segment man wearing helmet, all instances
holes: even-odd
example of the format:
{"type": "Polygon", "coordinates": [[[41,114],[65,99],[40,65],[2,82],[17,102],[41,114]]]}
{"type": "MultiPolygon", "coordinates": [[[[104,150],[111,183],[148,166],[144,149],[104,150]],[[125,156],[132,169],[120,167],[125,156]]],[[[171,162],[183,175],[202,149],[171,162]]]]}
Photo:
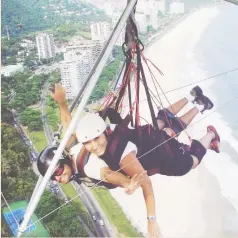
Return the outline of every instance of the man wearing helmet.
{"type": "MultiPolygon", "coordinates": [[[[71,179],[76,169],[72,159],[71,158],[71,157],[65,149],[59,161],[53,174],[51,177],[52,180],[55,180],[59,182],[64,184],[68,183],[71,179]]],[[[37,161],[37,166],[40,173],[44,176],[51,162],[58,147],[59,146],[49,146],[44,149],[40,154],[37,161]]]]}
{"type": "MultiPolygon", "coordinates": [[[[115,171],[122,171],[130,176],[142,173],[146,170],[149,172],[154,169],[160,174],[170,176],[182,176],[186,174],[192,169],[197,167],[206,153],[207,149],[210,149],[219,152],[219,147],[220,137],[213,126],[208,126],[206,135],[199,141],[193,140],[190,147],[178,142],[177,140],[169,136],[163,131],[156,131],[149,125],[138,127],[141,132],[141,137],[138,137],[136,129],[128,129],[127,124],[128,120],[125,119],[122,123],[116,126],[111,133],[103,119],[99,115],[89,113],[79,121],[76,133],[78,139],[92,155],[90,159],[101,161],[106,166],[115,171]]],[[[155,201],[152,184],[149,177],[145,173],[145,178],[141,186],[146,204],[148,224],[148,231],[151,236],[155,237],[159,237],[159,229],[156,222],[155,209],[155,201]]],[[[107,173],[103,174],[99,174],[93,163],[88,163],[85,167],[85,172],[91,177],[107,178],[107,173]],[[89,170],[94,173],[89,175],[89,170]],[[91,168],[87,167],[91,164],[91,168]]]]}
{"type": "MultiPolygon", "coordinates": [[[[157,117],[158,124],[160,129],[164,129],[169,136],[174,136],[175,132],[177,134],[181,132],[192,120],[196,116],[199,111],[198,108],[194,107],[182,116],[177,120],[174,120],[174,116],[172,110],[176,115],[188,102],[188,98],[183,98],[168,108],[163,110],[160,110],[157,117]],[[169,128],[163,128],[169,126],[170,123],[173,130],[169,128]]],[[[99,151],[106,146],[100,143],[107,143],[99,140],[100,146],[95,153],[92,154],[87,162],[87,164],[81,162],[80,166],[82,174],[86,174],[88,177],[95,178],[101,181],[102,177],[101,175],[105,173],[100,171],[103,170],[105,164],[100,160],[98,160],[93,154],[103,153],[99,151]]],[[[65,89],[57,83],[53,90],[51,95],[54,100],[58,103],[60,111],[60,116],[62,124],[65,129],[67,128],[71,120],[71,115],[68,109],[65,97],[65,89]]],[[[96,123],[96,125],[92,118],[92,123],[88,121],[82,131],[78,131],[79,135],[83,136],[83,132],[87,133],[83,141],[88,141],[91,139],[96,137],[92,129],[96,126],[100,135],[105,131],[105,125],[104,121],[96,123]],[[90,128],[86,125],[90,124],[90,128]]],[[[70,150],[75,151],[73,156],[77,158],[77,153],[79,152],[85,155],[85,148],[79,145],[77,145],[70,150]]],[[[109,112],[113,114],[113,120],[119,123],[123,120],[117,115],[115,111],[111,110],[111,112],[109,112]]],[[[73,144],[78,144],[75,135],[73,135],[70,140],[67,146],[71,148],[73,144]]],[[[131,150],[137,151],[135,144],[129,141],[125,151],[133,149],[131,150]]],[[[157,168],[152,165],[148,172],[150,175],[157,172],[157,168]]],[[[216,140],[212,145],[215,149],[218,149],[218,144],[216,140]]],[[[114,176],[110,176],[108,182],[113,183],[114,176]]],[[[111,125],[111,130],[114,130],[115,125],[111,125]]],[[[109,170],[105,170],[110,174],[112,172],[109,170]]],[[[193,89],[194,91],[198,86],[193,89]]],[[[190,166],[190,164],[187,165],[190,166]]]]}
{"type": "MultiPolygon", "coordinates": [[[[79,183],[83,183],[82,182],[88,186],[92,186],[95,185],[105,187],[110,189],[117,187],[113,185],[94,178],[90,179],[86,179],[87,176],[85,175],[84,171],[80,165],[79,160],[85,158],[85,156],[82,157],[82,151],[84,154],[85,150],[80,150],[80,146],[82,149],[82,144],[79,144],[71,150],[71,154],[64,149],[62,156],[59,161],[54,172],[50,178],[59,182],[65,184],[73,180],[79,183]],[[77,151],[81,152],[76,159],[73,154],[77,151]]],[[[125,192],[128,194],[132,194],[141,184],[145,176],[145,172],[141,173],[140,175],[136,175],[131,178],[120,173],[112,171],[114,173],[114,177],[116,182],[115,185],[123,187],[125,192]],[[120,181],[119,184],[117,181],[120,181]]],[[[42,176],[44,176],[53,158],[55,153],[59,146],[53,145],[54,146],[49,146],[44,149],[40,154],[37,160],[37,164],[38,170],[42,176]]]]}
{"type": "MultiPolygon", "coordinates": [[[[219,153],[219,143],[220,139],[214,127],[208,126],[207,133],[200,141],[193,140],[191,147],[185,145],[180,143],[176,140],[168,135],[163,129],[166,122],[160,117],[158,117],[158,124],[161,131],[155,131],[150,125],[140,126],[141,136],[138,137],[136,130],[127,128],[128,121],[124,120],[118,125],[108,127],[100,116],[93,114],[88,114],[79,122],[76,133],[79,142],[83,143],[85,147],[91,154],[88,162],[84,167],[86,174],[90,177],[109,182],[114,178],[114,184],[120,183],[119,178],[113,175],[112,171],[122,170],[126,174],[132,177],[142,173],[146,170],[151,174],[158,173],[169,176],[181,176],[187,173],[194,168],[200,163],[208,148],[209,148],[219,153]],[[164,146],[157,145],[164,143],[164,146]]],[[[145,199],[147,211],[148,223],[148,228],[149,234],[155,237],[159,237],[159,232],[155,216],[155,202],[152,185],[149,177],[145,173],[145,177],[141,185],[145,199]]],[[[179,104],[186,104],[187,100],[182,98],[179,104]]],[[[188,118],[188,124],[192,120],[188,118]]]]}
{"type": "MultiPolygon", "coordinates": [[[[84,182],[87,186],[88,184],[92,185],[96,183],[98,186],[102,186],[108,188],[114,188],[117,186],[123,187],[126,193],[129,194],[133,193],[140,185],[143,180],[145,173],[141,173],[130,178],[126,176],[119,172],[113,173],[115,172],[107,168],[101,169],[102,174],[107,173],[107,174],[114,173],[109,183],[103,181],[99,178],[92,178],[88,180],[83,167],[87,164],[89,154],[83,145],[77,141],[76,136],[72,135],[67,144],[65,149],[51,178],[53,180],[55,180],[61,183],[66,184],[72,180],[74,180],[79,183],[84,182]]],[[[65,90],[57,83],[52,93],[54,100],[58,102],[60,111],[60,116],[62,123],[64,129],[66,129],[71,120],[71,116],[70,113],[64,113],[64,111],[68,111],[68,107],[65,98],[65,90]]],[[[37,165],[38,169],[42,176],[44,176],[53,158],[58,146],[54,145],[45,148],[40,154],[37,160],[37,165]]],[[[99,160],[98,162],[98,167],[102,167],[99,160]]],[[[118,114],[113,116],[118,120],[118,114]]]]}

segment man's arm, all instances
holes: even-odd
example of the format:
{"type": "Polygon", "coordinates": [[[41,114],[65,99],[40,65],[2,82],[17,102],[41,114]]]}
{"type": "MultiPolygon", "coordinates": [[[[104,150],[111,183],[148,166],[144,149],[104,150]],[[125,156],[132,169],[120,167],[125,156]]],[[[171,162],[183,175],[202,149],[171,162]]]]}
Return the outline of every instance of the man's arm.
{"type": "MultiPolygon", "coordinates": [[[[65,89],[59,84],[55,84],[55,86],[53,90],[51,92],[51,96],[56,103],[58,104],[60,112],[60,120],[63,127],[64,132],[68,127],[72,119],[71,114],[68,107],[66,100],[66,96],[65,89]]],[[[67,143],[66,148],[70,148],[77,143],[76,135],[74,134],[73,134],[67,143]]]]}
{"type": "MultiPolygon", "coordinates": [[[[155,201],[152,184],[150,179],[148,175],[146,175],[141,186],[141,187],[143,191],[144,198],[146,205],[147,213],[147,217],[155,217],[156,213],[155,212],[155,201]]],[[[136,174],[138,174],[143,173],[144,169],[137,158],[136,159],[135,153],[132,152],[126,156],[122,159],[120,163],[120,167],[122,168],[125,173],[132,177],[136,174]]],[[[158,226],[156,221],[154,220],[148,220],[148,230],[150,237],[160,237],[159,227],[158,226]]]]}
{"type": "Polygon", "coordinates": [[[88,160],[88,161],[84,167],[84,171],[86,176],[90,178],[98,180],[102,180],[104,182],[123,187],[124,188],[126,193],[130,194],[134,192],[138,187],[140,187],[142,182],[146,175],[146,171],[143,173],[138,174],[131,178],[128,177],[130,176],[126,176],[120,172],[111,170],[108,166],[104,161],[93,154],[91,154],[88,160]]]}
{"type": "Polygon", "coordinates": [[[136,174],[131,178],[119,172],[111,170],[109,167],[104,167],[100,169],[100,176],[102,181],[115,185],[119,186],[124,188],[124,191],[128,194],[132,194],[136,189],[140,187],[144,180],[146,176],[146,171],[144,171],[138,175],[136,174]]]}
{"type": "Polygon", "coordinates": [[[56,103],[58,104],[60,112],[60,119],[63,126],[63,128],[65,131],[68,127],[70,123],[72,118],[66,101],[66,93],[64,88],[59,84],[55,84],[54,88],[51,93],[51,96],[56,103]]]}

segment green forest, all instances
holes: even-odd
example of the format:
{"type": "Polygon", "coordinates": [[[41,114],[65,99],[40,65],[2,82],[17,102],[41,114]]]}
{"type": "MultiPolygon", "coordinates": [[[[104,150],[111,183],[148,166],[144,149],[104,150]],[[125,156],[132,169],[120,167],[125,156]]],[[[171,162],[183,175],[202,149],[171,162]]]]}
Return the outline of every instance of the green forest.
{"type": "MultiPolygon", "coordinates": [[[[22,141],[19,133],[12,125],[2,122],[1,127],[1,170],[2,180],[1,182],[2,192],[9,203],[20,200],[29,200],[32,194],[37,178],[32,170],[27,148],[22,141]]],[[[70,203],[43,219],[43,223],[48,229],[51,235],[51,236],[66,237],[73,237],[77,236],[84,237],[88,237],[88,234],[80,223],[78,218],[79,214],[78,208],[72,203],[70,203]]],[[[51,193],[46,190],[41,198],[36,210],[36,215],[40,218],[44,216],[64,203],[64,202],[51,193]]],[[[7,237],[11,236],[8,229],[5,224],[3,218],[2,221],[1,237],[7,237]]],[[[2,210],[6,205],[3,199],[2,200],[2,210]]]]}
{"type": "Polygon", "coordinates": [[[81,22],[81,27],[90,21],[95,21],[99,20],[106,19],[103,11],[98,9],[92,5],[81,1],[75,3],[69,0],[43,0],[39,1],[35,0],[30,1],[26,0],[8,0],[2,2],[2,35],[6,36],[6,26],[8,26],[9,34],[15,37],[21,37],[22,35],[48,29],[53,27],[57,27],[63,24],[69,24],[73,25],[77,22],[81,22]]]}

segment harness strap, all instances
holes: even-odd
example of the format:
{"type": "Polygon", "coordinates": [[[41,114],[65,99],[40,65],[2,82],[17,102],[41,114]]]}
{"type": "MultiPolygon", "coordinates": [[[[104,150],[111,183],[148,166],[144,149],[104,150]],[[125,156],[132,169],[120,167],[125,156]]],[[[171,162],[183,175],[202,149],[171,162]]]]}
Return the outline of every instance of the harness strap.
{"type": "Polygon", "coordinates": [[[84,171],[84,166],[87,159],[88,161],[89,155],[90,153],[86,150],[84,146],[83,146],[80,151],[76,159],[76,164],[79,174],[83,176],[87,176],[86,175],[84,171]]]}

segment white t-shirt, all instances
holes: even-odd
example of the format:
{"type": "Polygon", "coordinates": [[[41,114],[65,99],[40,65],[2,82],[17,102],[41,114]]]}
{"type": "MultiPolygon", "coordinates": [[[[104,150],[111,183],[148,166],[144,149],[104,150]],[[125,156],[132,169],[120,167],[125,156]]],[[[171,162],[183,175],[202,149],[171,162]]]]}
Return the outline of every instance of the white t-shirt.
{"type": "MultiPolygon", "coordinates": [[[[101,169],[108,166],[104,161],[94,154],[91,154],[87,163],[84,168],[84,171],[87,176],[94,179],[101,180],[100,173],[101,169]]],[[[121,157],[120,162],[121,162],[123,158],[127,156],[129,153],[133,152],[137,153],[137,146],[133,143],[129,141],[121,157]]],[[[116,125],[114,124],[110,124],[110,129],[114,130],[114,129],[116,125]]]]}

